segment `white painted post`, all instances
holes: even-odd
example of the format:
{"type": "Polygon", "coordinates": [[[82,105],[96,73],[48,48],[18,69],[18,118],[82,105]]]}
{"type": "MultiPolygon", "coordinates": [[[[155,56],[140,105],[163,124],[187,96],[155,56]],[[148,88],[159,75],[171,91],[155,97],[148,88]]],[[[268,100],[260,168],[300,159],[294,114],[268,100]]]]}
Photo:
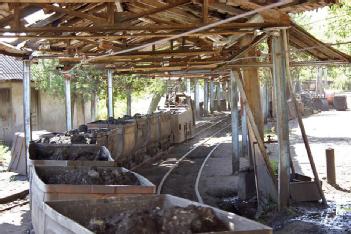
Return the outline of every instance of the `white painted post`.
{"type": "Polygon", "coordinates": [[[213,113],[214,111],[214,84],[213,80],[210,80],[210,89],[209,93],[210,99],[210,112],[213,113]]]}
{"type": "Polygon", "coordinates": [[[23,118],[25,142],[25,148],[26,156],[25,160],[26,166],[26,174],[28,174],[27,167],[27,163],[29,156],[28,150],[31,139],[31,127],[30,106],[30,102],[31,104],[30,97],[31,96],[30,89],[30,81],[31,77],[30,68],[30,61],[28,60],[24,60],[23,63],[23,118]]]}
{"type": "Polygon", "coordinates": [[[65,95],[66,113],[66,130],[68,131],[72,130],[72,123],[71,100],[71,84],[70,79],[65,78],[65,95]]]}
{"type": "Polygon", "coordinates": [[[108,107],[108,117],[114,117],[113,102],[113,77],[112,70],[110,69],[107,70],[108,76],[108,107]]]}
{"type": "Polygon", "coordinates": [[[236,71],[231,70],[230,72],[231,88],[231,111],[232,133],[232,170],[233,174],[237,174],[239,173],[240,165],[240,154],[239,135],[239,120],[238,99],[238,91],[237,86],[236,75],[238,78],[238,75],[236,71]]]}
{"type": "Polygon", "coordinates": [[[191,81],[192,80],[188,79],[186,81],[186,90],[188,91],[186,91],[188,96],[191,96],[191,81]]]}
{"type": "Polygon", "coordinates": [[[208,81],[206,78],[204,81],[204,116],[207,116],[208,112],[208,81]]]}
{"type": "Polygon", "coordinates": [[[196,79],[194,81],[194,96],[195,112],[195,116],[196,120],[199,120],[200,114],[198,113],[200,113],[199,96],[199,81],[200,80],[196,79]]]}
{"type": "Polygon", "coordinates": [[[289,136],[288,113],[287,104],[286,88],[287,86],[287,71],[288,67],[286,64],[286,56],[289,54],[284,50],[287,50],[284,45],[286,44],[287,37],[285,28],[272,34],[272,51],[273,73],[274,90],[275,94],[274,96],[275,100],[277,121],[277,130],[279,150],[279,163],[278,204],[278,208],[281,209],[288,207],[290,194],[289,192],[290,172],[290,164],[289,157],[290,159],[289,136]]]}

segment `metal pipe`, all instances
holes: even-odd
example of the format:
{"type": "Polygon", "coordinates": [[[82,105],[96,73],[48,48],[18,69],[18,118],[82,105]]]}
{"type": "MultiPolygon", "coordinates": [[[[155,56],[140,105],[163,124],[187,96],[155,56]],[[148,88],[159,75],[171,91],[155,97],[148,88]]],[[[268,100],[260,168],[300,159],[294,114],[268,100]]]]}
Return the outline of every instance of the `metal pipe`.
{"type": "Polygon", "coordinates": [[[208,81],[206,78],[204,81],[204,106],[203,104],[204,108],[204,116],[207,116],[208,112],[208,81]]]}
{"type": "Polygon", "coordinates": [[[27,171],[27,163],[29,155],[28,148],[29,150],[29,146],[31,139],[31,127],[30,106],[30,102],[31,104],[30,97],[31,96],[30,89],[30,79],[31,81],[30,64],[31,62],[28,60],[24,60],[23,63],[23,114],[24,122],[23,120],[24,126],[25,146],[26,158],[25,156],[26,168],[26,174],[28,174],[27,171]]]}
{"type": "Polygon", "coordinates": [[[209,93],[210,99],[210,109],[211,115],[214,111],[214,81],[212,80],[210,80],[210,89],[209,93]]]}
{"type": "Polygon", "coordinates": [[[239,136],[239,120],[238,99],[238,95],[237,82],[235,76],[239,76],[238,75],[236,71],[231,70],[230,74],[231,88],[231,120],[232,128],[232,170],[233,174],[237,174],[239,173],[240,165],[240,155],[239,136]]]}
{"type": "Polygon", "coordinates": [[[114,117],[113,102],[113,87],[112,74],[112,70],[110,69],[107,70],[108,78],[107,76],[108,80],[108,116],[110,117],[114,117]]]}
{"type": "Polygon", "coordinates": [[[287,81],[287,65],[286,59],[287,53],[284,53],[284,41],[287,38],[283,36],[285,29],[283,29],[273,34],[272,39],[272,50],[273,72],[273,80],[274,84],[275,100],[277,120],[277,133],[278,137],[279,157],[279,166],[278,201],[278,208],[280,209],[287,208],[289,204],[289,199],[290,195],[289,191],[290,175],[290,160],[289,129],[288,120],[287,97],[286,93],[287,81]]]}
{"type": "Polygon", "coordinates": [[[68,131],[72,130],[72,123],[71,100],[71,83],[70,79],[65,79],[65,95],[66,113],[66,130],[68,131]]]}

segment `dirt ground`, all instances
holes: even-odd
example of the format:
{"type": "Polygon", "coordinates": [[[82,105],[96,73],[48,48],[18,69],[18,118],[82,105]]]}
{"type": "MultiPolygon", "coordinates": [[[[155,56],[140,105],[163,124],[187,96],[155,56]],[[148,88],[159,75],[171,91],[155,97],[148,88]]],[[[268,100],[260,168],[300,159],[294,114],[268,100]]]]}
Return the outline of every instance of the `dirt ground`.
{"type": "MultiPolygon", "coordinates": [[[[319,176],[323,183],[323,188],[329,207],[325,208],[321,208],[313,204],[308,203],[295,205],[292,210],[292,218],[282,223],[278,223],[277,227],[278,233],[351,233],[351,159],[350,155],[351,149],[351,127],[350,123],[351,115],[351,111],[339,111],[332,110],[330,111],[322,112],[303,119],[314,159],[319,176]],[[335,151],[336,179],[337,185],[333,186],[327,184],[326,177],[326,161],[325,150],[332,147],[335,151]]],[[[307,156],[298,126],[297,121],[290,121],[290,143],[293,160],[297,172],[313,177],[313,174],[307,156]]]]}

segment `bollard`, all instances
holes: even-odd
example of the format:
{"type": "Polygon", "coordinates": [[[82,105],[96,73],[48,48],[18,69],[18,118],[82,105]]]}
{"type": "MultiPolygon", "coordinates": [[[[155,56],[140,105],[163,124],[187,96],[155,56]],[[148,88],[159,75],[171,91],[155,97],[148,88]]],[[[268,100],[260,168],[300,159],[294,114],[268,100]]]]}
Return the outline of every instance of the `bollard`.
{"type": "Polygon", "coordinates": [[[330,148],[326,149],[326,159],[327,177],[327,182],[332,185],[335,185],[336,183],[335,166],[335,161],[334,150],[333,148],[330,148]]]}

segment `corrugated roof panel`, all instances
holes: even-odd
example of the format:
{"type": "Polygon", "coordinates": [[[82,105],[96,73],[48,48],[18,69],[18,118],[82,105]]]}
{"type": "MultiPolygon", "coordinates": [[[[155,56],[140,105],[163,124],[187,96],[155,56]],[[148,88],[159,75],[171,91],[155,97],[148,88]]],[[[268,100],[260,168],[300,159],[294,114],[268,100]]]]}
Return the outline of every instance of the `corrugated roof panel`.
{"type": "Polygon", "coordinates": [[[23,78],[23,65],[21,61],[16,59],[16,58],[0,54],[0,80],[22,80],[23,78]]]}

